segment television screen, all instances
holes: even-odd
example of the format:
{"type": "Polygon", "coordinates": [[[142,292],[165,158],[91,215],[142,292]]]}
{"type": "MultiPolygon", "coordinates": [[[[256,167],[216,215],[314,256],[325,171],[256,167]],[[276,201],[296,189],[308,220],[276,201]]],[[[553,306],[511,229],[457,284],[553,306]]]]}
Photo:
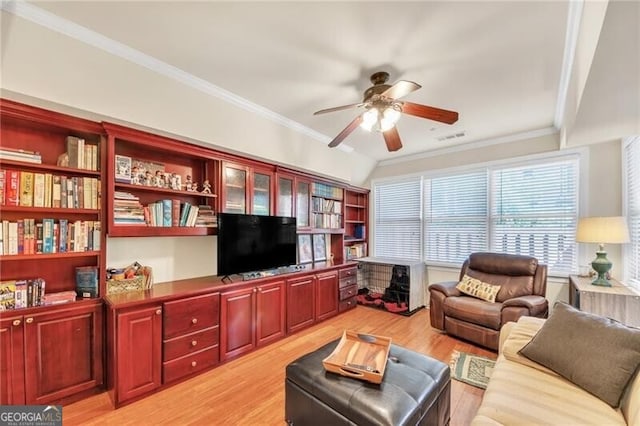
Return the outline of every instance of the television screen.
{"type": "Polygon", "coordinates": [[[218,217],[218,275],[223,276],[246,272],[257,271],[296,264],[297,245],[296,219],[292,217],[266,216],[224,213],[220,213],[218,217]]]}

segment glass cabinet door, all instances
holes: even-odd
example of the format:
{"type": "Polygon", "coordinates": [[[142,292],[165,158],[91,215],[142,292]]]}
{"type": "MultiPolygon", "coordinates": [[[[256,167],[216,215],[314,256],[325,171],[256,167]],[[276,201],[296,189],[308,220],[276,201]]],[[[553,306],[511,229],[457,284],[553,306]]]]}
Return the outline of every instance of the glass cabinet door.
{"type": "Polygon", "coordinates": [[[280,216],[293,217],[293,180],[289,178],[279,177],[278,180],[278,187],[277,210],[276,215],[280,216]]]}
{"type": "Polygon", "coordinates": [[[309,218],[309,213],[310,183],[302,181],[298,181],[296,187],[296,207],[297,227],[310,227],[309,218]]]}
{"type": "Polygon", "coordinates": [[[252,213],[256,215],[270,215],[271,185],[271,175],[255,172],[253,175],[253,184],[252,213]]]}
{"type": "Polygon", "coordinates": [[[246,184],[247,170],[226,166],[224,172],[225,176],[224,188],[225,196],[223,208],[223,212],[230,213],[238,213],[243,214],[247,212],[246,207],[246,184]]]}

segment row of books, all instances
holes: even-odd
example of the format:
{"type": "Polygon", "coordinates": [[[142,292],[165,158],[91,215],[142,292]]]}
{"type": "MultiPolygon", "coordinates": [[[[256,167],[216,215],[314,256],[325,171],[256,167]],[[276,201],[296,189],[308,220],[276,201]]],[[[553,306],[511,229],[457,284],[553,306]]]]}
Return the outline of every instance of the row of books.
{"type": "Polygon", "coordinates": [[[67,150],[66,153],[68,157],[68,166],[70,167],[94,171],[98,171],[100,163],[98,146],[93,144],[87,144],[83,138],[72,136],[68,136],[66,139],[66,146],[67,150]]]}
{"type": "Polygon", "coordinates": [[[358,244],[353,244],[349,246],[345,247],[345,259],[347,260],[359,258],[367,256],[367,243],[356,243],[358,244]]]}
{"type": "Polygon", "coordinates": [[[140,202],[139,197],[125,191],[116,191],[114,198],[114,223],[118,225],[144,225],[158,227],[192,227],[196,226],[209,227],[217,227],[217,217],[210,205],[195,205],[175,199],[166,199],[157,201],[144,206],[140,202]]]}
{"type": "Polygon", "coordinates": [[[72,208],[87,209],[99,209],[101,197],[100,179],[89,177],[73,177],[26,171],[0,169],[0,205],[30,207],[72,208]]]}
{"type": "Polygon", "coordinates": [[[312,197],[312,211],[326,213],[331,213],[342,214],[342,202],[333,200],[316,197],[312,197]]]}
{"type": "Polygon", "coordinates": [[[33,151],[26,150],[22,149],[15,149],[6,147],[2,147],[0,150],[0,160],[8,160],[25,162],[38,164],[42,164],[42,159],[40,153],[33,151]]]}
{"type": "Polygon", "coordinates": [[[45,304],[45,290],[46,282],[41,278],[33,279],[11,280],[0,282],[0,311],[37,306],[41,306],[45,304]]]}
{"type": "Polygon", "coordinates": [[[312,223],[313,228],[342,228],[342,217],[340,214],[326,213],[312,213],[311,217],[312,223]]]}
{"type": "Polygon", "coordinates": [[[311,186],[311,192],[313,196],[333,198],[336,199],[343,199],[343,192],[342,188],[339,188],[331,185],[320,183],[314,182],[311,186]]]}
{"type": "Polygon", "coordinates": [[[55,220],[50,218],[44,218],[39,221],[35,219],[26,218],[15,221],[2,220],[2,225],[0,229],[0,254],[5,255],[58,253],[71,252],[94,251],[100,250],[101,223],[97,221],[70,221],[66,219],[55,220]]]}

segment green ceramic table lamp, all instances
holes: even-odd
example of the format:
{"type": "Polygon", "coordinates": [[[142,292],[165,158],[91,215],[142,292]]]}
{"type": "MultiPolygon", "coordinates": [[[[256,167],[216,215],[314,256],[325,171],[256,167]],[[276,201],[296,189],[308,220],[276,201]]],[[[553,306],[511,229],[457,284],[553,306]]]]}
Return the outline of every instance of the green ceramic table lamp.
{"type": "Polygon", "coordinates": [[[629,242],[629,235],[627,225],[624,217],[589,217],[579,219],[576,236],[576,242],[593,243],[599,243],[599,249],[596,253],[596,257],[591,264],[593,269],[597,272],[598,276],[592,283],[593,285],[610,287],[612,285],[606,277],[607,272],[611,269],[612,263],[607,259],[603,244],[608,243],[623,244],[629,242]]]}

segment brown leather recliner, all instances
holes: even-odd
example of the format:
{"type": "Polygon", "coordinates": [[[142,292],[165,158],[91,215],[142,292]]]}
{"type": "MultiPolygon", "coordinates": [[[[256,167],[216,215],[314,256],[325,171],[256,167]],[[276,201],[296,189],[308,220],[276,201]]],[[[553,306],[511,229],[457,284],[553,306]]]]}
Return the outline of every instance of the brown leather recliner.
{"type": "Polygon", "coordinates": [[[548,302],[545,297],[547,277],[547,266],[540,264],[534,257],[494,253],[473,253],[465,261],[460,272],[460,281],[465,274],[487,283],[501,286],[494,303],[463,294],[456,288],[457,282],[434,283],[429,286],[430,296],[430,319],[432,327],[445,331],[451,335],[459,337],[497,351],[498,347],[500,327],[507,322],[516,321],[522,316],[546,317],[548,313],[548,302]]]}

